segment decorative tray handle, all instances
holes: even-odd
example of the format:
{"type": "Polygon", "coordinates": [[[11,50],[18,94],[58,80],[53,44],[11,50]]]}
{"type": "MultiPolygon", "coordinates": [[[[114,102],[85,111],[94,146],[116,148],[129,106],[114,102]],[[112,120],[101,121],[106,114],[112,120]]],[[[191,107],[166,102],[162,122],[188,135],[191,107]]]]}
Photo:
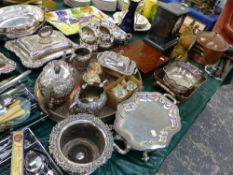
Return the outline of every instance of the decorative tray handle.
{"type": "Polygon", "coordinates": [[[169,100],[175,105],[177,104],[177,100],[171,95],[167,93],[165,93],[164,96],[165,97],[169,100]]]}
{"type": "Polygon", "coordinates": [[[118,153],[124,155],[128,153],[131,149],[131,145],[130,147],[127,143],[124,143],[126,142],[122,139],[123,138],[118,135],[117,134],[114,138],[114,141],[116,140],[117,141],[122,141],[125,145],[125,149],[120,148],[115,142],[114,143],[113,146],[118,153]]]}

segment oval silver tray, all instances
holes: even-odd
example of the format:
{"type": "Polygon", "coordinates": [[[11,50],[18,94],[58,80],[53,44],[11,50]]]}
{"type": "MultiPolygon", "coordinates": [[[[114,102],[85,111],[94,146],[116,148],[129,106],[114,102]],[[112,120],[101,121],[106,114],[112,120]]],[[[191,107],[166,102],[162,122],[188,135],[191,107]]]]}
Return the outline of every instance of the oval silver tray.
{"type": "Polygon", "coordinates": [[[30,5],[13,5],[1,8],[0,9],[0,34],[8,36],[10,38],[14,38],[18,36],[23,36],[30,35],[36,31],[44,21],[44,12],[41,7],[30,5]]]}
{"type": "Polygon", "coordinates": [[[167,94],[163,95],[157,92],[137,92],[129,99],[119,105],[116,114],[116,118],[114,124],[114,128],[118,134],[122,137],[126,145],[127,150],[123,151],[119,151],[119,147],[115,145],[115,147],[119,153],[127,153],[131,149],[147,152],[166,147],[169,143],[172,137],[180,130],[181,126],[179,111],[178,107],[176,105],[176,100],[167,94]],[[174,100],[172,101],[168,99],[174,100]]]}
{"type": "MultiPolygon", "coordinates": [[[[73,114],[69,111],[69,108],[72,103],[73,103],[75,96],[80,89],[80,87],[82,84],[82,77],[84,73],[83,71],[79,70],[77,70],[76,78],[77,82],[76,86],[70,95],[68,99],[68,100],[52,109],[49,109],[46,104],[46,99],[42,96],[38,87],[38,82],[39,76],[37,79],[34,90],[35,94],[35,96],[41,108],[44,112],[48,113],[52,120],[57,121],[58,121],[62,120],[73,114]]],[[[105,105],[102,110],[101,110],[95,115],[99,118],[104,121],[107,121],[112,119],[113,118],[116,111],[106,105],[105,105]]],[[[110,82],[116,80],[116,78],[108,74],[105,74],[104,77],[106,79],[110,82]]],[[[142,81],[140,72],[138,70],[134,76],[139,80],[142,81]]],[[[97,62],[96,55],[93,55],[91,62],[97,62]]]]}

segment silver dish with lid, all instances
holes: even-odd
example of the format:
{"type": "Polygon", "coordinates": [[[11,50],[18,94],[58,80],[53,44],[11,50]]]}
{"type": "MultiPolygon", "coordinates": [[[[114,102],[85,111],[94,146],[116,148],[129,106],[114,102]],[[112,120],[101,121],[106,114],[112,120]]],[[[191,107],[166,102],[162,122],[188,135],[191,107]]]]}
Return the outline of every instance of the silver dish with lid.
{"type": "Polygon", "coordinates": [[[13,38],[20,37],[33,34],[40,27],[44,21],[44,10],[41,8],[37,6],[29,5],[11,5],[13,6],[9,6],[0,8],[0,35],[4,35],[8,37],[9,38],[13,38]]]}
{"type": "Polygon", "coordinates": [[[200,69],[188,62],[178,61],[174,61],[163,68],[165,75],[163,79],[166,84],[170,87],[175,90],[179,93],[185,93],[189,90],[193,88],[198,86],[200,82],[204,77],[203,73],[200,69]]]}
{"type": "Polygon", "coordinates": [[[48,104],[52,107],[53,107],[53,105],[59,104],[65,101],[74,88],[76,83],[75,76],[76,71],[74,68],[64,61],[58,60],[54,60],[46,65],[43,69],[42,73],[40,74],[39,79],[38,86],[39,84],[39,89],[43,97],[44,96],[47,100],[48,104]]]}
{"type": "Polygon", "coordinates": [[[15,53],[20,59],[23,65],[28,68],[38,68],[42,66],[46,63],[52,60],[62,57],[64,53],[68,55],[69,54],[71,55],[73,51],[73,43],[60,32],[58,31],[53,31],[51,27],[46,26],[40,30],[38,34],[30,36],[22,37],[22,38],[6,42],[5,47],[9,50],[15,53]]]}
{"type": "Polygon", "coordinates": [[[107,162],[107,160],[111,157],[113,149],[113,139],[109,127],[96,117],[92,115],[86,114],[80,114],[76,115],[70,116],[66,119],[58,123],[53,129],[51,133],[49,142],[50,144],[49,148],[50,152],[53,156],[58,165],[65,171],[70,174],[85,175],[93,173],[95,170],[107,162]]]}
{"type": "Polygon", "coordinates": [[[98,53],[97,58],[99,64],[104,67],[117,72],[123,75],[127,75],[127,76],[135,74],[137,70],[136,63],[128,58],[128,57],[122,55],[121,53],[117,53],[113,51],[104,51],[106,52],[98,53]]]}
{"type": "Polygon", "coordinates": [[[16,68],[16,64],[15,62],[11,60],[6,57],[1,52],[0,55],[0,75],[3,74],[9,73],[15,70],[16,68]]]}
{"type": "Polygon", "coordinates": [[[157,149],[166,147],[169,143],[174,135],[180,130],[181,126],[179,111],[178,107],[176,105],[176,101],[173,97],[168,94],[163,94],[156,92],[137,92],[129,99],[119,104],[117,109],[115,122],[114,123],[114,128],[118,134],[114,139],[123,141],[126,145],[124,150],[119,147],[116,143],[114,145],[115,149],[121,154],[127,154],[131,149],[144,152],[143,156],[143,160],[147,161],[149,158],[146,153],[157,149]]]}

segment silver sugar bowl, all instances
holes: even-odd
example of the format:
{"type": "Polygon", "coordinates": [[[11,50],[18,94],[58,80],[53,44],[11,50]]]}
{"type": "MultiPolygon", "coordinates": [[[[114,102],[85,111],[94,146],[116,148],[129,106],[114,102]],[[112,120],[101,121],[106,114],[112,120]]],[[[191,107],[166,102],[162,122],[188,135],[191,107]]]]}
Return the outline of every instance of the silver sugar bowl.
{"type": "Polygon", "coordinates": [[[89,48],[85,47],[84,47],[80,46],[82,47],[77,47],[74,51],[73,55],[71,59],[73,65],[79,69],[84,69],[88,67],[92,54],[92,52],[89,48]]]}
{"type": "Polygon", "coordinates": [[[80,90],[76,95],[73,103],[71,104],[70,109],[73,109],[75,113],[79,113],[81,112],[93,114],[101,110],[105,105],[107,101],[107,96],[105,91],[102,85],[90,84],[86,84],[82,86],[80,90]]]}
{"type": "Polygon", "coordinates": [[[107,162],[107,161],[111,156],[113,149],[113,140],[112,135],[108,126],[104,124],[101,120],[92,115],[86,114],[80,114],[78,115],[74,115],[58,123],[53,129],[50,135],[50,144],[49,149],[55,160],[60,167],[69,174],[82,175],[87,175],[92,173],[98,168],[107,162]]]}

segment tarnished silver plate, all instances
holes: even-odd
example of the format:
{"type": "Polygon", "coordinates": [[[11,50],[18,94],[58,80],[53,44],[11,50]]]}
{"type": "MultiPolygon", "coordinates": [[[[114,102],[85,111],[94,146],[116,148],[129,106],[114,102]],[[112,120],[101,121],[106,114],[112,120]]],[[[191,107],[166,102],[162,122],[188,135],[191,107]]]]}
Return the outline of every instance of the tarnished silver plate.
{"type": "Polygon", "coordinates": [[[73,53],[73,43],[60,32],[58,31],[53,31],[53,33],[49,36],[47,38],[42,38],[38,35],[34,35],[25,37],[18,39],[6,42],[5,47],[9,50],[15,53],[20,59],[22,63],[25,67],[32,68],[38,68],[42,66],[46,63],[54,59],[56,59],[64,55],[64,53],[69,54],[73,53]],[[42,40],[46,39],[46,43],[42,40]]]}
{"type": "Polygon", "coordinates": [[[147,152],[166,147],[169,143],[172,137],[180,130],[181,126],[179,111],[176,105],[176,100],[168,94],[163,95],[157,92],[136,92],[131,98],[124,102],[119,105],[116,114],[116,119],[114,123],[114,127],[117,133],[121,136],[123,140],[126,144],[126,150],[122,151],[115,143],[115,147],[119,153],[127,153],[131,149],[147,152]]]}
{"type": "Polygon", "coordinates": [[[97,56],[98,62],[102,66],[109,69],[117,72],[127,76],[135,74],[137,70],[136,63],[128,58],[119,53],[117,53],[113,51],[106,51],[101,53],[100,52],[97,56]]]}
{"type": "Polygon", "coordinates": [[[9,6],[1,8],[0,9],[0,34],[8,36],[10,38],[14,38],[19,36],[23,36],[30,35],[35,32],[44,20],[44,12],[41,7],[30,5],[11,5],[13,6],[9,6]]]}
{"type": "Polygon", "coordinates": [[[163,68],[165,73],[164,80],[165,83],[176,90],[181,93],[185,93],[188,90],[194,87],[197,87],[200,82],[204,77],[203,72],[195,66],[188,62],[176,61],[174,61],[163,68]]]}
{"type": "Polygon", "coordinates": [[[6,56],[1,53],[0,54],[0,74],[4,74],[9,73],[15,70],[16,68],[16,63],[13,61],[5,57],[6,56]]]}

